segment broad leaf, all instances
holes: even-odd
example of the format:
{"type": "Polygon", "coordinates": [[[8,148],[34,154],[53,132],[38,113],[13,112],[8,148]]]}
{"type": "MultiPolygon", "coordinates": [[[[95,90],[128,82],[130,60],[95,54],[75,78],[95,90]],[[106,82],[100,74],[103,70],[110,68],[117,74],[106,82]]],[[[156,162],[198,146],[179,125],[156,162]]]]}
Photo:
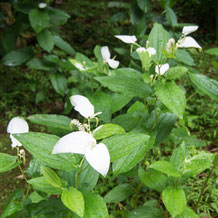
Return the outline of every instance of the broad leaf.
{"type": "Polygon", "coordinates": [[[172,163],[165,161],[157,161],[151,164],[149,168],[152,168],[156,170],[166,174],[170,176],[176,177],[180,177],[181,175],[179,171],[174,167],[172,163]]]}
{"type": "Polygon", "coordinates": [[[13,134],[14,137],[19,141],[20,141],[23,146],[24,147],[37,159],[39,159],[42,163],[46,164],[46,165],[56,169],[62,169],[68,171],[77,169],[78,165],[78,160],[75,155],[76,154],[52,154],[53,146],[57,143],[60,138],[54,135],[47,134],[43,133],[29,132],[30,133],[13,134]]]}
{"type": "Polygon", "coordinates": [[[194,85],[201,91],[205,94],[207,94],[211,98],[216,101],[218,101],[218,83],[217,81],[210,78],[204,75],[200,74],[196,74],[190,73],[189,76],[194,85]]]}
{"type": "Polygon", "coordinates": [[[190,65],[188,66],[192,66],[194,65],[194,61],[190,54],[186,50],[182,49],[178,49],[176,53],[176,60],[185,64],[190,65]]]}
{"type": "Polygon", "coordinates": [[[155,23],[154,26],[151,31],[148,38],[149,43],[149,47],[151,47],[155,48],[156,52],[154,58],[157,63],[162,64],[164,63],[166,59],[163,54],[162,51],[163,50],[165,50],[166,46],[167,43],[170,37],[168,32],[165,30],[161,24],[155,23]]]}
{"type": "Polygon", "coordinates": [[[173,82],[167,82],[164,84],[160,82],[159,82],[155,84],[155,88],[156,94],[163,104],[170,110],[174,113],[178,115],[178,117],[182,119],[183,118],[183,114],[186,106],[186,100],[185,95],[183,91],[180,87],[176,85],[176,83],[172,81],[173,82]]]}
{"type": "Polygon", "coordinates": [[[70,17],[69,13],[68,15],[64,10],[61,10],[50,7],[48,9],[48,15],[50,19],[50,21],[53,25],[58,26],[62,25],[67,22],[67,21],[70,17]]]}
{"type": "Polygon", "coordinates": [[[72,187],[70,187],[69,190],[67,189],[64,190],[61,196],[61,199],[65,206],[69,208],[72,211],[76,213],[79,217],[83,217],[85,209],[85,207],[83,195],[81,192],[76,189],[72,187]]]}
{"type": "Polygon", "coordinates": [[[49,30],[47,29],[45,29],[41,31],[36,35],[38,43],[39,43],[40,47],[49,52],[51,52],[52,48],[53,50],[54,44],[54,40],[53,36],[49,30]]]}
{"type": "Polygon", "coordinates": [[[162,173],[158,171],[153,169],[148,169],[147,171],[143,170],[145,169],[139,168],[138,172],[138,176],[142,183],[149,188],[154,190],[160,192],[166,187],[168,183],[168,179],[167,176],[162,173]]]}
{"type": "Polygon", "coordinates": [[[5,172],[10,170],[16,167],[23,162],[20,162],[22,161],[16,162],[17,160],[17,156],[12,156],[4,153],[0,153],[0,172],[5,172]]]}
{"type": "Polygon", "coordinates": [[[141,80],[131,78],[126,76],[127,77],[115,76],[106,76],[104,77],[95,77],[96,80],[100,82],[103,86],[107,87],[114,92],[123,93],[128,96],[135,97],[139,97],[144,98],[142,97],[150,96],[152,93],[151,87],[147,84],[145,83],[141,80]]]}
{"type": "Polygon", "coordinates": [[[128,184],[121,184],[115,187],[111,190],[105,195],[104,200],[107,203],[117,203],[122,201],[126,199],[131,195],[133,191],[130,185],[128,184]]]}
{"type": "Polygon", "coordinates": [[[186,207],[184,211],[180,214],[175,217],[177,218],[199,218],[199,217],[191,208],[187,207],[186,207]]]}
{"type": "Polygon", "coordinates": [[[56,92],[62,96],[66,96],[65,95],[67,91],[67,80],[65,76],[63,74],[59,73],[53,73],[52,75],[51,73],[50,79],[53,86],[56,92]]]}
{"type": "Polygon", "coordinates": [[[126,134],[120,135],[116,135],[103,140],[102,143],[104,143],[107,147],[109,151],[111,159],[112,162],[118,160],[123,157],[131,153],[140,146],[144,143],[149,139],[149,136],[144,134],[138,133],[128,133],[126,134]]]}
{"type": "Polygon", "coordinates": [[[58,176],[53,170],[47,167],[41,167],[41,171],[43,175],[47,182],[51,184],[52,186],[60,188],[62,187],[61,179],[58,176]]]}
{"type": "Polygon", "coordinates": [[[97,140],[109,137],[114,135],[121,134],[125,133],[125,130],[120,126],[115,124],[107,123],[109,124],[105,124],[98,127],[94,130],[92,134],[93,134],[94,138],[97,140]]]}
{"type": "Polygon", "coordinates": [[[44,10],[36,9],[34,9],[30,11],[29,16],[30,23],[32,27],[35,31],[37,33],[38,33],[42,30],[48,27],[49,25],[49,17],[46,11],[44,10]]]}
{"type": "Polygon", "coordinates": [[[120,69],[113,70],[110,75],[113,76],[123,77],[127,77],[138,80],[138,79],[141,80],[143,79],[143,77],[141,73],[141,72],[138,71],[132,68],[118,68],[120,69]]]}
{"type": "Polygon", "coordinates": [[[63,130],[72,131],[72,128],[71,130],[70,125],[71,119],[66,116],[62,115],[46,114],[36,114],[34,115],[30,115],[28,118],[29,121],[30,119],[30,122],[41,125],[44,125],[49,127],[58,128],[63,130]]]}
{"type": "Polygon", "coordinates": [[[171,26],[172,27],[178,26],[177,25],[177,18],[173,10],[171,9],[173,8],[171,8],[167,5],[165,9],[166,9],[166,18],[169,23],[171,26]]]}
{"type": "Polygon", "coordinates": [[[214,48],[211,48],[206,50],[205,52],[211,55],[215,55],[218,56],[218,47],[214,48]]]}
{"type": "Polygon", "coordinates": [[[166,78],[170,80],[173,79],[177,79],[181,77],[187,73],[188,72],[188,68],[187,68],[183,66],[177,66],[173,67],[170,67],[168,71],[167,69],[167,72],[164,74],[166,78]]]}
{"type": "Polygon", "coordinates": [[[71,55],[72,55],[76,52],[75,51],[71,46],[69,43],[64,40],[59,36],[56,35],[52,37],[54,37],[54,43],[57,47],[71,55]]]}
{"type": "Polygon", "coordinates": [[[34,54],[31,48],[29,47],[25,47],[27,48],[17,49],[19,50],[12,51],[8,53],[3,57],[1,61],[2,63],[3,64],[9,66],[17,66],[22,64],[26,62],[33,57],[34,54]]]}
{"type": "Polygon", "coordinates": [[[32,185],[35,190],[41,191],[49,194],[60,195],[62,193],[62,189],[57,187],[55,187],[48,182],[44,177],[38,177],[27,181],[28,183],[32,185]]]}
{"type": "Polygon", "coordinates": [[[145,13],[147,13],[149,11],[151,3],[150,0],[137,0],[137,3],[140,9],[145,13]]]}
{"type": "Polygon", "coordinates": [[[186,206],[186,197],[184,192],[182,188],[178,188],[171,186],[169,186],[163,190],[162,195],[162,199],[165,206],[173,218],[174,217],[180,214],[185,210],[186,206]]]}

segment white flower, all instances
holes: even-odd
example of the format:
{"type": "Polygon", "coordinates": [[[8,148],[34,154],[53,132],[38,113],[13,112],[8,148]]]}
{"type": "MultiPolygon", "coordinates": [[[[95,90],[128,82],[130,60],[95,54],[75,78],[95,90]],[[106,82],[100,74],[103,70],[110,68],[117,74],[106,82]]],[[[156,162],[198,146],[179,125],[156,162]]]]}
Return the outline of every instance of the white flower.
{"type": "Polygon", "coordinates": [[[127,35],[115,35],[115,37],[119,39],[125,43],[127,43],[134,44],[137,40],[136,36],[134,35],[131,36],[127,35]]]}
{"type": "Polygon", "coordinates": [[[77,62],[76,64],[75,62],[75,67],[82,71],[86,70],[86,69],[82,64],[77,62]]]}
{"type": "Polygon", "coordinates": [[[110,156],[107,148],[105,144],[101,143],[97,144],[96,141],[92,135],[86,132],[81,131],[77,131],[66,135],[59,140],[55,145],[52,152],[53,154],[62,153],[73,153],[84,154],[86,159],[91,166],[97,171],[104,176],[106,175],[109,169],[110,163],[110,156]]]}
{"type": "Polygon", "coordinates": [[[143,47],[139,47],[141,48],[137,48],[136,51],[137,52],[139,53],[144,52],[148,52],[149,56],[155,55],[156,54],[156,50],[152,47],[150,47],[146,49],[143,47]]]}
{"type": "Polygon", "coordinates": [[[37,6],[40,8],[44,8],[48,5],[45,3],[41,3],[37,6]]]}
{"type": "Polygon", "coordinates": [[[178,46],[178,47],[182,48],[180,47],[188,48],[192,47],[202,49],[202,48],[193,38],[188,36],[189,37],[186,37],[181,39],[177,42],[178,46]]]}
{"type": "Polygon", "coordinates": [[[14,133],[24,133],[29,131],[29,127],[27,122],[23,119],[18,117],[13,117],[15,118],[11,119],[7,127],[7,133],[10,133],[10,138],[12,142],[11,146],[14,147],[18,146],[22,146],[22,144],[11,135],[14,133]]]}
{"type": "Polygon", "coordinates": [[[104,61],[108,63],[108,64],[111,68],[116,69],[119,65],[119,61],[117,61],[113,59],[110,58],[111,56],[108,46],[103,46],[101,49],[101,54],[104,61]]]}
{"type": "Polygon", "coordinates": [[[198,28],[198,26],[184,26],[182,32],[185,36],[197,30],[198,28]]]}
{"type": "Polygon", "coordinates": [[[75,110],[79,112],[83,117],[88,118],[93,118],[102,112],[99,112],[95,114],[94,111],[94,107],[88,99],[88,98],[85,97],[81,95],[74,95],[70,97],[70,101],[72,105],[73,105],[75,110]]]}
{"type": "Polygon", "coordinates": [[[169,69],[169,65],[167,62],[166,64],[160,65],[156,65],[155,68],[155,72],[158,74],[162,75],[169,69]]]}

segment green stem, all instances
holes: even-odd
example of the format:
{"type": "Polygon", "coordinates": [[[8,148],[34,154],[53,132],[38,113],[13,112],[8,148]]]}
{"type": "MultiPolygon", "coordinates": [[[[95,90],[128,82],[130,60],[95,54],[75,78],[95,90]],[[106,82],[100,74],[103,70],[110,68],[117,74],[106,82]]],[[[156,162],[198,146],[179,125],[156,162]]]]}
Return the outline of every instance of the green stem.
{"type": "Polygon", "coordinates": [[[88,164],[87,166],[77,173],[77,176],[75,188],[78,189],[79,181],[80,176],[82,172],[84,172],[89,166],[88,164]]]}
{"type": "Polygon", "coordinates": [[[200,196],[199,196],[197,204],[195,208],[195,212],[197,213],[198,208],[202,198],[207,186],[209,179],[210,178],[215,167],[213,166],[210,171],[204,184],[201,190],[200,196]]]}
{"type": "Polygon", "coordinates": [[[194,93],[187,98],[187,102],[194,96],[198,93],[197,92],[196,90],[194,93]]]}
{"type": "Polygon", "coordinates": [[[20,165],[18,165],[19,168],[26,182],[27,182],[27,179],[25,175],[23,170],[22,169],[20,165]]]}
{"type": "Polygon", "coordinates": [[[70,217],[71,212],[69,211],[68,210],[67,218],[71,218],[70,217]]]}
{"type": "Polygon", "coordinates": [[[22,203],[22,207],[23,206],[29,194],[30,188],[30,184],[28,184],[26,193],[24,199],[22,203]]]}
{"type": "Polygon", "coordinates": [[[153,130],[156,126],[157,120],[157,98],[156,96],[155,103],[155,120],[152,128],[153,130]]]}

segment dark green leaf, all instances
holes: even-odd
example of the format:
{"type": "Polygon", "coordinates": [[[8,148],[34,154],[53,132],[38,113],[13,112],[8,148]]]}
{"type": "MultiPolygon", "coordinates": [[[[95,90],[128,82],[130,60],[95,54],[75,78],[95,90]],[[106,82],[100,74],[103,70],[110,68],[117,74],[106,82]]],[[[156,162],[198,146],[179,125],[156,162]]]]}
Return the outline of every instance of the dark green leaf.
{"type": "Polygon", "coordinates": [[[75,51],[68,42],[67,42],[60,37],[56,35],[54,37],[54,44],[59,48],[71,55],[72,55],[76,52],[75,51]]]}
{"type": "Polygon", "coordinates": [[[177,79],[181,77],[187,73],[188,72],[188,68],[181,66],[177,66],[175,67],[170,67],[169,70],[166,70],[168,71],[164,74],[166,78],[170,80],[173,79],[177,79]]]}
{"type": "Polygon", "coordinates": [[[137,0],[138,5],[141,10],[145,13],[147,13],[149,11],[151,3],[150,0],[137,0]]]}
{"type": "Polygon", "coordinates": [[[50,79],[53,86],[56,92],[62,96],[64,96],[66,94],[67,88],[67,80],[65,76],[63,74],[59,73],[53,73],[52,75],[51,73],[50,79]]]}
{"type": "Polygon", "coordinates": [[[184,50],[185,49],[181,50],[183,49],[178,49],[176,53],[176,60],[178,60],[178,61],[188,65],[192,66],[194,65],[194,61],[190,54],[188,54],[190,53],[184,50]]]}
{"type": "Polygon", "coordinates": [[[54,40],[53,36],[49,30],[47,29],[45,29],[41,31],[36,35],[38,43],[39,43],[40,47],[49,52],[51,52],[52,48],[53,50],[54,44],[54,40]]]}
{"type": "Polygon", "coordinates": [[[48,13],[50,20],[50,21],[53,25],[58,26],[63,25],[70,17],[70,15],[68,14],[63,10],[56,9],[51,7],[48,8],[48,13]]]}
{"type": "Polygon", "coordinates": [[[166,18],[170,25],[173,27],[177,26],[177,18],[173,10],[171,9],[173,8],[171,8],[167,5],[165,9],[166,9],[166,18]]]}
{"type": "Polygon", "coordinates": [[[12,156],[4,153],[0,153],[0,172],[5,172],[10,170],[16,167],[20,164],[21,164],[21,161],[17,162],[16,163],[17,159],[17,156],[12,156]]]}

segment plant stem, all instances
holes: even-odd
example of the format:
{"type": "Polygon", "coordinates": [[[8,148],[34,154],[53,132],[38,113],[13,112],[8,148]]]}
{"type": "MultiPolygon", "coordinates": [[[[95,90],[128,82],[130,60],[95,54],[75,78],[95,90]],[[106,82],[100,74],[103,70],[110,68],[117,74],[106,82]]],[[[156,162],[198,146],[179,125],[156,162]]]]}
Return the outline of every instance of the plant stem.
{"type": "Polygon", "coordinates": [[[210,178],[215,167],[213,166],[210,171],[204,184],[201,190],[200,196],[199,196],[197,204],[195,208],[195,212],[197,213],[198,208],[204,193],[207,186],[207,184],[209,180],[209,178],[210,178]]]}
{"type": "Polygon", "coordinates": [[[87,166],[77,173],[77,176],[75,188],[77,189],[79,184],[79,180],[81,173],[85,171],[89,166],[88,164],[87,166]]]}
{"type": "Polygon", "coordinates": [[[156,126],[157,120],[157,98],[156,96],[155,103],[155,120],[152,128],[153,130],[156,126]]]}
{"type": "Polygon", "coordinates": [[[27,179],[24,173],[24,172],[21,167],[20,164],[18,166],[26,182],[27,182],[27,179]]]}
{"type": "Polygon", "coordinates": [[[140,180],[137,186],[135,199],[134,204],[134,208],[138,207],[137,206],[138,199],[138,195],[142,185],[142,183],[140,180]]]}
{"type": "Polygon", "coordinates": [[[197,92],[196,90],[193,94],[188,97],[186,101],[188,102],[191,98],[197,94],[197,92]]]}

